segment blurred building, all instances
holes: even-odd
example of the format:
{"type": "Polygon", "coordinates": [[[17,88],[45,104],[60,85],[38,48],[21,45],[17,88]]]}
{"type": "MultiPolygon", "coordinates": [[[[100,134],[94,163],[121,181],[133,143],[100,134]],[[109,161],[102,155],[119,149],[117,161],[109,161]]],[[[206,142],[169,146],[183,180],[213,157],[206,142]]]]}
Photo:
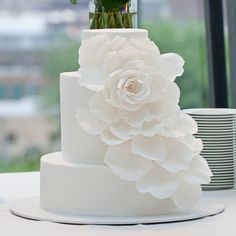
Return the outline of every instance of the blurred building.
{"type": "MultiPolygon", "coordinates": [[[[36,150],[40,149],[43,153],[49,148],[53,149],[52,145],[58,125],[54,119],[49,118],[50,114],[45,115],[38,112],[37,96],[40,96],[43,88],[47,85],[47,81],[42,70],[44,52],[48,50],[60,36],[65,36],[73,38],[79,38],[81,30],[88,27],[88,0],[79,0],[76,6],[70,4],[70,0],[19,0],[15,1],[1,0],[0,3],[0,158],[22,155],[29,150],[36,150]]],[[[157,22],[157,28],[159,19],[164,19],[168,20],[176,17],[184,20],[198,17],[202,17],[201,7],[202,1],[194,0],[140,0],[140,16],[145,15],[145,20],[157,22]],[[189,11],[190,7],[195,10],[189,11]]]]}
{"type": "Polygon", "coordinates": [[[2,0],[0,3],[0,58],[0,99],[18,99],[26,95],[38,94],[45,81],[41,70],[43,60],[42,53],[49,48],[60,35],[66,35],[70,37],[77,37],[82,28],[86,27],[88,21],[87,10],[87,1],[81,1],[79,6],[71,6],[69,1],[55,0],[30,1],[22,0],[14,1],[2,0]],[[80,14],[76,13],[80,7],[80,14]]]}
{"type": "Polygon", "coordinates": [[[53,151],[59,149],[59,143],[57,139],[55,139],[55,135],[58,129],[57,125],[55,121],[55,117],[47,114],[40,114],[35,105],[37,103],[33,97],[29,97],[27,98],[23,98],[16,101],[8,100],[4,100],[0,101],[0,158],[3,160],[8,160],[17,158],[21,158],[25,156],[34,155],[39,155],[48,151],[49,150],[53,151]]]}
{"type": "Polygon", "coordinates": [[[48,50],[60,36],[66,35],[68,37],[79,37],[79,33],[82,29],[87,27],[88,17],[87,9],[88,5],[87,1],[80,1],[79,6],[72,6],[68,0],[38,0],[33,1],[23,0],[12,1],[6,0],[1,0],[0,3],[0,101],[0,159],[22,156],[30,152],[44,152],[58,148],[58,142],[54,140],[58,129],[58,125],[53,114],[40,114],[37,102],[42,90],[47,83],[46,79],[42,70],[43,58],[44,52],[48,50]]]}

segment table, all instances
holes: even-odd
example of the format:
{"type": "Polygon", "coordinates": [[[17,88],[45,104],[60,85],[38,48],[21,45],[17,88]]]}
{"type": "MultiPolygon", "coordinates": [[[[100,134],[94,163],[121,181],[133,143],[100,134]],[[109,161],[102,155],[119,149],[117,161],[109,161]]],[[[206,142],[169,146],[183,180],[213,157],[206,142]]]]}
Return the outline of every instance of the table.
{"type": "Polygon", "coordinates": [[[80,236],[100,236],[115,236],[119,235],[130,236],[137,236],[141,235],[146,236],[209,236],[236,236],[236,189],[232,190],[217,191],[211,192],[204,192],[204,195],[219,203],[224,203],[227,207],[226,211],[221,214],[215,216],[193,221],[177,223],[127,226],[98,226],[84,225],[80,226],[76,225],[66,225],[47,222],[32,221],[17,217],[13,215],[9,212],[9,205],[16,200],[39,195],[39,173],[35,172],[31,173],[22,173],[0,174],[0,235],[3,236],[80,236]]]}

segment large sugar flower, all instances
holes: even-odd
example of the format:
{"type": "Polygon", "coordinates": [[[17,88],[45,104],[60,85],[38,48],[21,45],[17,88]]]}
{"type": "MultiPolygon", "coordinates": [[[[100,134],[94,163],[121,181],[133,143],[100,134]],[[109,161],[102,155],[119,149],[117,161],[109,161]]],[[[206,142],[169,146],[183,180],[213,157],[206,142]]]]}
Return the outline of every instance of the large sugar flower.
{"type": "Polygon", "coordinates": [[[201,193],[201,184],[207,184],[210,180],[211,172],[206,162],[200,155],[202,148],[201,140],[194,138],[193,134],[197,132],[197,124],[190,116],[180,111],[178,104],[180,94],[179,89],[174,80],[183,73],[183,59],[176,54],[161,54],[156,45],[147,38],[141,39],[129,39],[118,37],[112,38],[106,34],[102,34],[84,41],[80,50],[80,84],[95,92],[89,102],[89,109],[78,111],[77,118],[79,125],[91,135],[100,135],[102,141],[108,145],[107,152],[103,160],[115,174],[126,181],[134,181],[138,190],[144,193],[149,193],[153,196],[160,199],[170,198],[174,201],[177,207],[186,209],[191,206],[198,200],[201,193]]]}
{"type": "Polygon", "coordinates": [[[147,66],[151,66],[157,69],[162,76],[169,80],[174,81],[176,77],[182,75],[184,60],[178,55],[173,53],[161,54],[158,48],[149,38],[135,39],[136,38],[129,39],[118,36],[112,37],[107,34],[101,34],[82,41],[82,44],[79,51],[80,74],[81,74],[80,84],[92,90],[97,91],[103,90],[103,87],[106,81],[110,78],[110,74],[118,70],[128,63],[134,60],[139,60],[144,61],[147,66]]]}

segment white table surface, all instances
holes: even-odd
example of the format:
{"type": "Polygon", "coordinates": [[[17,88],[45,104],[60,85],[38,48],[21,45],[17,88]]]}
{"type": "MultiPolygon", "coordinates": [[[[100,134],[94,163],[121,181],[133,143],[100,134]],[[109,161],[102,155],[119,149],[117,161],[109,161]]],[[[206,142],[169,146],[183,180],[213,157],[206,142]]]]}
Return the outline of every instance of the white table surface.
{"type": "Polygon", "coordinates": [[[14,216],[9,211],[10,204],[16,200],[39,195],[39,173],[14,173],[12,174],[0,174],[0,236],[81,236],[100,236],[114,236],[118,235],[137,236],[141,235],[146,236],[152,236],[156,235],[161,236],[229,236],[236,236],[236,190],[230,190],[210,192],[204,193],[207,197],[211,198],[213,202],[219,203],[223,203],[227,206],[225,212],[215,216],[193,221],[177,223],[146,225],[124,226],[92,226],[86,225],[82,226],[74,225],[66,225],[54,223],[34,221],[28,220],[14,216]]]}

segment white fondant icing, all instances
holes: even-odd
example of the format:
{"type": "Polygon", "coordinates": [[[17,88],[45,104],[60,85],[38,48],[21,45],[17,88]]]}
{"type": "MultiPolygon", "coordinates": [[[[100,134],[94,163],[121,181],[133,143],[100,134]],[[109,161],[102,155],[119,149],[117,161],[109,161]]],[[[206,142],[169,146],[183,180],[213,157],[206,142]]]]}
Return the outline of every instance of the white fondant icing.
{"type": "Polygon", "coordinates": [[[53,153],[42,157],[41,162],[41,207],[47,210],[60,213],[72,215],[108,216],[149,216],[159,214],[163,211],[167,211],[176,210],[174,203],[170,200],[160,200],[153,198],[150,194],[138,192],[134,184],[123,180],[113,174],[109,168],[104,164],[87,164],[71,163],[63,160],[61,153],[53,153]]]}
{"type": "Polygon", "coordinates": [[[143,29],[101,29],[96,29],[94,30],[84,30],[82,33],[82,40],[84,40],[97,35],[102,34],[109,33],[109,36],[113,36],[115,37],[118,35],[122,37],[129,38],[144,38],[148,37],[148,31],[143,29]]]}
{"type": "Polygon", "coordinates": [[[77,162],[77,161],[86,162],[96,162],[94,163],[102,162],[104,158],[106,150],[106,145],[100,140],[99,136],[93,136],[84,131],[77,123],[76,116],[79,109],[88,109],[88,103],[92,94],[92,92],[85,88],[79,85],[79,76],[78,72],[69,72],[61,74],[60,83],[61,122],[61,138],[63,158],[68,161],[77,162]]]}

